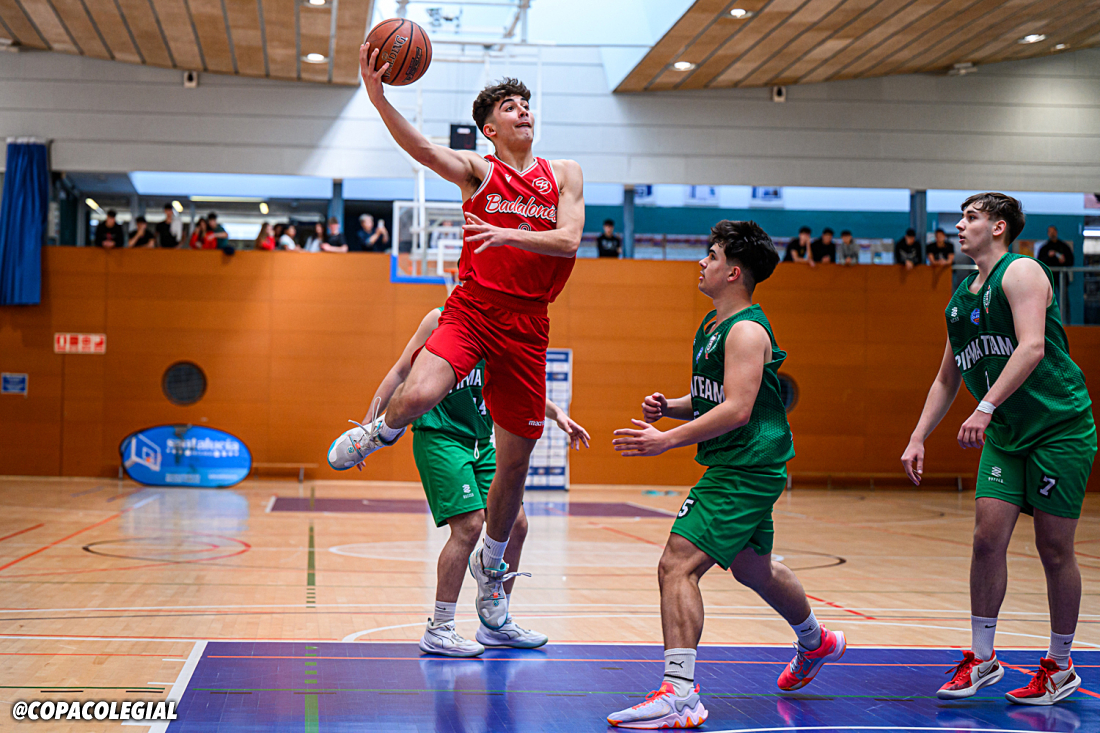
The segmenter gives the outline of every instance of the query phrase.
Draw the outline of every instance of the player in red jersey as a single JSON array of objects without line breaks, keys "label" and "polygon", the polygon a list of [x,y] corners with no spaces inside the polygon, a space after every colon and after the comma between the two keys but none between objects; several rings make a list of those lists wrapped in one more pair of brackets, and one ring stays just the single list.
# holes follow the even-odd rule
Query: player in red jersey
[{"label": "player in red jersey", "polygon": [[431,143],[386,100],[381,79],[389,64],[374,69],[378,52],[365,43],[360,50],[361,73],[369,97],[396,142],[415,160],[461,188],[465,216],[464,245],[459,264],[460,286],[452,292],[436,329],[416,356],[406,381],[393,396],[383,416],[373,404],[364,423],[342,434],[329,448],[328,463],[339,471],[353,467],[376,449],[393,444],[416,418],[428,412],[483,358],[486,363],[485,402],[494,420],[498,465],[487,499],[486,538],[470,555],[469,568],[478,583],[477,612],[484,626],[497,630],[508,618],[507,600],[502,585],[508,576],[503,558],[509,534],[520,509],[531,450],[542,433],[545,416],[545,357],[549,332],[547,306],[562,290],[572,269],[582,233],[584,214],[582,171],[574,160],[547,161],[533,155],[533,120],[529,107],[530,91],[518,80],[506,79],[481,91],[473,104],[473,118],[496,152],[483,158],[471,151],[457,151]]}]

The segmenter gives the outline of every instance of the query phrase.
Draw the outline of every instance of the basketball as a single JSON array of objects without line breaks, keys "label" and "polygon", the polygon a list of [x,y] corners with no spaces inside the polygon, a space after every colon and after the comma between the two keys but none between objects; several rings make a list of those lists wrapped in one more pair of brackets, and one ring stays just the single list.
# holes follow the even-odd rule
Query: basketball
[{"label": "basketball", "polygon": [[391,66],[381,79],[384,83],[395,86],[402,86],[410,84],[422,77],[429,67],[432,57],[432,45],[424,29],[417,24],[406,19],[396,18],[383,21],[372,28],[365,41],[370,44],[371,51],[376,48],[380,49],[376,62],[376,69],[387,63]]}]

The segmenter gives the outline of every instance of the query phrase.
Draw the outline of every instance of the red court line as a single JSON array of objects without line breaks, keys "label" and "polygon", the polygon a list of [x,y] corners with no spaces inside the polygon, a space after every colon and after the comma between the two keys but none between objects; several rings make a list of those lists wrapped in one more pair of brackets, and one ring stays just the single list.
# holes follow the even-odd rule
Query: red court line
[{"label": "red court line", "polygon": [[112,515],[102,520],[77,531],[65,537],[55,541],[4,565],[0,567],[0,572],[24,560],[34,556],[82,533],[100,526],[117,518],[123,514],[127,510],[123,510]]},{"label": "red court line", "polygon": [[649,540],[626,532],[599,524],[590,523],[592,526],[625,536],[647,544],[659,547],[664,547],[664,545]]},{"label": "red court line", "polygon": [[857,611],[846,608],[838,604],[819,598],[807,594],[807,598],[837,609],[863,618],[869,620],[877,620],[876,618]]},{"label": "red court line", "polygon": [[44,526],[44,522],[36,525],[19,531],[8,535],[4,537],[0,537],[0,542],[8,539]]}]

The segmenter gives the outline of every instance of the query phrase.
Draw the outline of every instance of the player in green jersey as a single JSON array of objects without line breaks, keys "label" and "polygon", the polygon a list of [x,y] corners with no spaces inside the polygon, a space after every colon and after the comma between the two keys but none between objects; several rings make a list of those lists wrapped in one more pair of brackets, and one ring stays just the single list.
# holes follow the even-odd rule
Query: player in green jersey
[{"label": "player in green jersey", "polygon": [[[493,630],[480,623],[474,640],[465,639],[455,630],[455,611],[468,560],[479,539],[485,519],[486,497],[496,469],[495,450],[492,440],[493,422],[482,397],[485,365],[482,361],[463,379],[458,382],[435,408],[413,422],[413,454],[436,526],[449,525],[450,535],[438,558],[435,608],[419,645],[423,652],[456,657],[479,656],[486,646],[536,648],[548,642],[545,635],[519,627],[509,615],[503,627]],[[380,403],[374,414],[381,414],[399,385],[407,378],[415,357],[436,327],[443,308],[437,308],[427,314],[371,400]],[[546,416],[569,435],[572,448],[589,445],[589,434],[554,403],[546,399]],[[505,560],[513,571],[518,567],[528,524],[522,508],[512,530]],[[504,592],[510,596],[516,572],[505,575]]]},{"label": "player in green jersey", "polygon": [[993,649],[997,618],[1007,587],[1007,548],[1020,512],[1033,514],[1036,546],[1046,574],[1051,625],[1049,652],[1029,685],[1005,694],[1013,703],[1047,705],[1063,700],[1081,685],[1069,657],[1081,600],[1081,579],[1075,557],[1074,537],[1097,444],[1096,431],[1083,374],[1070,357],[1049,270],[1035,259],[1007,252],[1025,224],[1020,202],[999,192],[973,195],[964,202],[958,228],[962,251],[974,259],[979,269],[960,284],[946,310],[948,338],[942,362],[901,463],[912,482],[920,484],[925,455],[924,442],[948,411],[962,382],[980,404],[959,429],[958,440],[963,448],[983,448],[976,484],[975,527],[970,575],[972,646],[937,696],[948,700],[968,697],[1005,675]]},{"label": "player in green jersey", "polygon": [[[780,259],[770,238],[756,223],[723,220],[711,229],[709,254],[700,263],[699,289],[713,300],[715,309],[705,317],[693,341],[693,370],[690,394],[673,400],[656,393],[643,400],[643,421],[632,420],[636,428],[615,430],[614,447],[625,456],[654,456],[673,448],[697,444],[697,462],[708,467],[683,504],[672,527],[658,570],[666,670],[660,687],[639,704],[608,716],[610,725],[635,728],[697,727],[708,717],[694,680],[696,649],[702,632],[704,609],[698,581],[715,564],[732,571],[737,580],[755,591],[790,623],[797,636],[796,655],[777,680],[781,689],[794,690],[809,684],[825,662],[838,660],[845,650],[844,634],[819,627],[800,582],[788,567],[772,559],[773,527],[770,511],[786,486],[786,462],[795,455],[777,373],[787,354],[779,349],[762,309],[751,301],[755,286],[771,275]],[[665,416],[689,422],[664,432],[649,425]]]}]

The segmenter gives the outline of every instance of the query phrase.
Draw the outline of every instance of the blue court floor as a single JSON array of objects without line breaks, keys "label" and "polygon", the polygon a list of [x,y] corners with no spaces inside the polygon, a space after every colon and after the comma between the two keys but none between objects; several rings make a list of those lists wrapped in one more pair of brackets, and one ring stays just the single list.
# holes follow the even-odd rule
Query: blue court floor
[{"label": "blue court floor", "polygon": [[[517,731],[523,733],[583,733],[608,731],[604,715],[637,702],[659,682],[662,669],[660,647],[615,645],[550,645],[541,650],[491,650],[478,660],[458,660],[424,656],[410,643],[212,643],[208,644],[178,707],[180,717],[169,729],[170,733],[345,731],[468,733]],[[780,693],[774,682],[791,655],[790,648],[754,647],[702,647],[695,675],[711,714],[704,731],[952,730],[963,731],[1100,731],[1100,696],[1078,692],[1068,701],[1046,708],[1013,706],[1005,701],[1002,692],[1025,684],[1040,655],[1037,651],[1001,651],[999,656],[1008,669],[1003,682],[964,702],[941,702],[933,695],[960,654],[954,650],[849,649],[842,662],[825,667],[813,684],[796,693]],[[1073,656],[1086,690],[1100,690],[1100,652],[1079,652]]]}]

